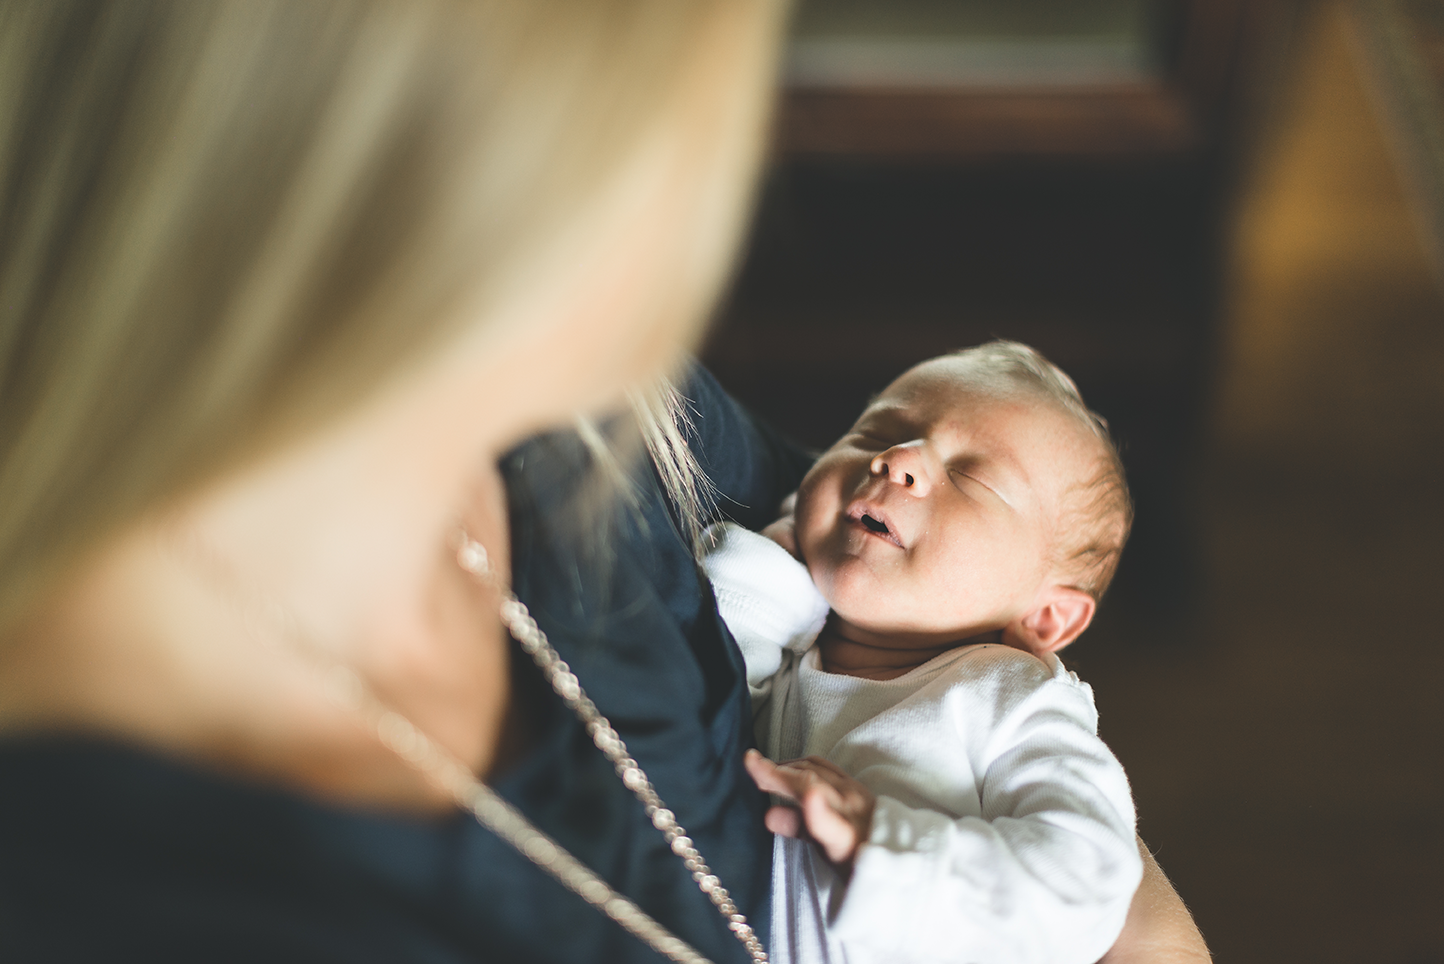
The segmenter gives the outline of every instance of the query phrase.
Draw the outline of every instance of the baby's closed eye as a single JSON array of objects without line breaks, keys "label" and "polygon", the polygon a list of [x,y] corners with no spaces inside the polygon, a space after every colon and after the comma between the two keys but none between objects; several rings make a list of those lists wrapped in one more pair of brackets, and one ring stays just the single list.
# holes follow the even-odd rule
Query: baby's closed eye
[{"label": "baby's closed eye", "polygon": [[992,485],[984,479],[983,475],[975,466],[948,466],[948,475],[954,486],[962,493],[970,496],[987,494],[1006,503],[1007,499]]},{"label": "baby's closed eye", "polygon": [[855,431],[849,434],[849,440],[860,447],[881,450],[890,447],[893,443],[878,433],[867,431]]}]

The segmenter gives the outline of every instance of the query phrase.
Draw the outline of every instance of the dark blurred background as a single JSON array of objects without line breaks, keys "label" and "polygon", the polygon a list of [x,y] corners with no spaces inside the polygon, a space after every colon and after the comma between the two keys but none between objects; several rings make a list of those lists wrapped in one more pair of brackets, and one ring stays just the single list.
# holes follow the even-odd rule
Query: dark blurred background
[{"label": "dark blurred background", "polygon": [[1097,692],[1104,735],[1131,771],[1141,827],[1221,961],[1444,962],[1444,628],[1434,621],[1444,599],[1444,243],[1444,0],[1252,0],[804,0],[798,13],[769,177],[744,265],[704,355],[735,394],[802,442],[822,448],[847,427],[870,395],[915,361],[997,336],[1025,340],[1066,368],[1119,436],[1138,507],[1136,532],[1098,622],[1067,655]]}]

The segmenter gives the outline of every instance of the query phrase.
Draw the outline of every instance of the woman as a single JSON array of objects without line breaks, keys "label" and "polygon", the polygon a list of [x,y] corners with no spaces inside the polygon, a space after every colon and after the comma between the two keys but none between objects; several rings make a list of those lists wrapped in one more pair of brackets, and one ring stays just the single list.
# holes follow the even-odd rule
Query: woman
[{"label": "woman", "polygon": [[[500,3],[182,2],[11,4],[3,8],[4,233],[0,504],[0,704],[8,752],[10,850],[35,863],[9,908],[23,956],[213,958],[218,947],[239,958],[446,960],[606,952],[604,939],[649,956],[648,950],[540,874],[539,891],[579,933],[517,927],[486,903],[505,876],[485,874],[494,837],[456,817],[456,790],[383,743],[369,707],[382,704],[472,773],[498,779],[555,734],[511,694],[512,660],[495,586],[455,565],[458,522],[489,552],[496,583],[508,582],[506,506],[497,460],[528,434],[618,402],[621,390],[651,378],[693,338],[727,263],[756,161],[780,12],[767,0]],[[714,956],[742,949],[699,891],[668,923]],[[639,880],[655,848],[629,845],[606,859]],[[331,699],[337,671],[366,686],[364,706]],[[84,800],[68,827],[52,815]],[[453,879],[479,866],[480,883]]]},{"label": "woman", "polygon": [[[746,734],[734,654],[671,526],[688,527],[690,458],[719,475],[721,505],[771,506],[797,476],[797,462],[700,380],[708,426],[684,440],[668,418],[640,417],[662,471],[634,473],[634,508],[588,544],[580,519],[611,456],[592,431],[515,446],[533,433],[618,406],[623,390],[651,382],[693,338],[728,263],[757,156],[780,13],[768,0],[669,0],[81,3],[49,0],[0,6],[0,769],[0,934],[6,960],[569,960],[690,959],[675,937],[718,959],[745,959],[761,940],[747,921],[767,897],[759,799],[740,772]],[[584,723],[546,688],[576,683],[534,668],[512,639],[551,657],[505,594],[512,583],[617,728]],[[601,875],[577,868],[542,832]],[[475,776],[521,808],[507,811]]]}]

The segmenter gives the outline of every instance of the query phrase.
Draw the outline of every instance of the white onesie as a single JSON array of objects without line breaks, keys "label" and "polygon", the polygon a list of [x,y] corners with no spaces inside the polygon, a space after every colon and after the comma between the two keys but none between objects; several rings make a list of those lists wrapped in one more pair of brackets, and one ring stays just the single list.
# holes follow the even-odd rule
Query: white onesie
[{"label": "white onesie", "polygon": [[829,610],[802,565],[767,538],[730,524],[708,530],[715,546],[703,563],[716,591],[719,609],[746,657],[759,744],[772,760],[824,756],[871,789],[878,798],[870,838],[859,850],[850,878],[842,880],[811,843],[777,837],[774,851],[771,959],[782,964],[882,961],[1093,964],[1118,937],[1143,869],[1135,842],[1133,805],[1123,768],[1098,737],[1091,689],[1051,654],[1041,659],[1002,645],[975,645],[951,650],[896,679],[879,681],[824,672],[813,644]]}]

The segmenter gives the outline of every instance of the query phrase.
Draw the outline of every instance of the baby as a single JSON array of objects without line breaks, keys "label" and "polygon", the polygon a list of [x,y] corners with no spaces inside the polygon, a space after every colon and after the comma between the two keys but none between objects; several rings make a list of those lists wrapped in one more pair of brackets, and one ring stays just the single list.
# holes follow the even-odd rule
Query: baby
[{"label": "baby", "polygon": [[1086,629],[1117,564],[1132,516],[1121,466],[1104,424],[1086,408],[1068,376],[1025,345],[1000,341],[922,363],[900,377],[869,405],[850,432],[823,455],[801,483],[793,512],[760,535],[729,525],[710,530],[716,545],[704,561],[720,607],[746,658],[759,742],[782,767],[752,753],[747,765],[760,786],[799,805],[771,809],[766,822],[775,833],[772,959],[781,962],[848,961],[1095,962],[1117,939],[1142,872],[1131,798],[1123,768],[1098,738],[1091,689],[1063,667],[1055,653]]}]

